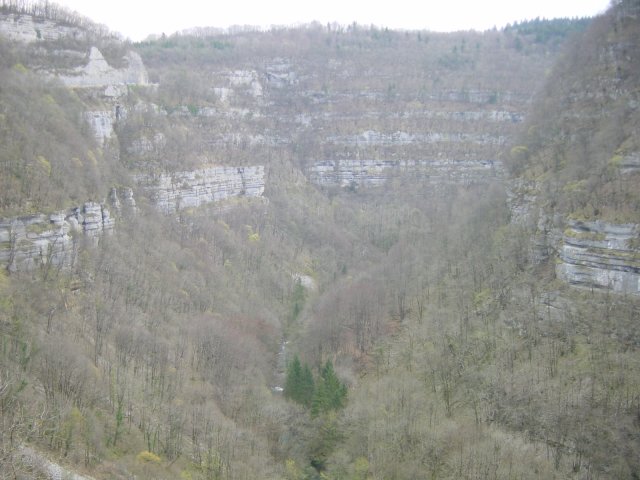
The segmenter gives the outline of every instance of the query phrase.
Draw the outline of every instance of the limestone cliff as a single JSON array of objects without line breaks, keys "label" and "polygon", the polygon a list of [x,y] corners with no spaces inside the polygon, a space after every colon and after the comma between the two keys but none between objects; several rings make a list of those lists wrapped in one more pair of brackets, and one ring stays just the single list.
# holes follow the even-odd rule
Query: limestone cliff
[{"label": "limestone cliff", "polygon": [[86,121],[92,129],[95,139],[101,146],[113,136],[113,127],[116,120],[116,113],[112,111],[102,110],[97,111],[90,111],[84,112],[83,116]]},{"label": "limestone cliff", "polygon": [[142,60],[138,54],[132,51],[128,52],[125,56],[124,59],[127,64],[126,68],[117,69],[110,66],[100,51],[95,47],[91,47],[86,65],[77,68],[72,72],[68,74],[61,74],[56,76],[68,87],[82,87],[89,88],[106,87],[118,85],[144,85],[148,84],[148,76]]},{"label": "limestone cliff", "polygon": [[18,14],[0,14],[0,35],[1,35],[13,41],[27,42],[46,41],[57,40],[67,37],[78,40],[86,37],[87,33],[85,29],[75,26],[62,25],[58,22],[48,19],[41,19],[35,18],[30,15]]},{"label": "limestone cliff", "polygon": [[38,266],[68,267],[74,263],[77,252],[77,234],[83,234],[90,239],[96,239],[101,233],[111,231],[115,223],[106,208],[98,203],[88,202],[82,206],[65,212],[57,212],[49,215],[41,214],[2,220],[0,224],[0,265],[4,266],[11,271],[23,271],[30,270]]},{"label": "limestone cliff", "polygon": [[[49,214],[37,214],[4,219],[0,219],[0,265],[10,271],[27,271],[42,266],[66,268],[74,264],[82,241],[88,241],[92,244],[98,243],[101,234],[113,232],[115,221],[106,205],[95,202],[86,202],[82,206]],[[111,207],[117,212],[134,212],[136,207],[131,188],[120,189],[121,202],[116,189],[112,189],[109,198]]]},{"label": "limestone cliff", "polygon": [[596,20],[580,39],[565,54],[555,67],[546,85],[535,100],[520,137],[521,144],[512,147],[508,165],[517,185],[512,204],[514,217],[529,223],[534,241],[534,257],[539,261],[548,258],[556,263],[556,276],[570,284],[628,294],[640,294],[638,283],[640,246],[638,239],[638,226],[640,222],[640,146],[638,132],[640,117],[638,90],[640,54],[639,4],[633,1],[622,0],[614,3],[609,12]]},{"label": "limestone cliff", "polygon": [[234,167],[228,166],[214,166],[204,167],[191,171],[184,171],[171,174],[140,174],[135,176],[137,182],[149,196],[156,207],[161,211],[168,214],[184,209],[195,207],[239,196],[252,197],[261,197],[265,188],[265,170],[263,165]]},{"label": "limestone cliff", "polygon": [[616,293],[640,294],[640,255],[638,251],[638,243],[640,230],[637,224],[613,224],[600,221],[586,222],[572,221],[564,233],[559,251],[560,262],[555,266],[558,277],[573,285],[599,289],[608,289]]},{"label": "limestone cliff", "polygon": [[310,181],[318,186],[327,187],[368,187],[384,185],[391,178],[405,174],[438,184],[450,183],[469,184],[488,181],[492,179],[501,178],[502,166],[500,162],[491,160],[482,161],[468,160],[434,160],[329,160],[313,164],[309,170]]}]

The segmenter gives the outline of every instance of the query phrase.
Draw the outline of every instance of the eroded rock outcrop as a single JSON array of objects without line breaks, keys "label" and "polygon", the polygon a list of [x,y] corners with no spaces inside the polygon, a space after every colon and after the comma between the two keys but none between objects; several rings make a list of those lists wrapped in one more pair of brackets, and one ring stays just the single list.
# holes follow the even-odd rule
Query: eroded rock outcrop
[{"label": "eroded rock outcrop", "polygon": [[123,59],[127,62],[127,67],[120,69],[116,69],[110,66],[102,54],[96,47],[92,47],[89,54],[88,62],[85,66],[79,67],[69,74],[65,75],[58,75],[58,77],[63,83],[69,87],[75,88],[82,87],[86,88],[107,87],[118,85],[148,85],[148,75],[141,58],[138,54],[132,51],[128,52]]},{"label": "eroded rock outcrop", "polygon": [[72,266],[76,260],[78,249],[82,242],[87,241],[95,245],[103,234],[112,232],[115,226],[115,218],[111,215],[110,208],[121,214],[135,213],[136,205],[131,188],[124,188],[117,190],[113,188],[109,195],[109,206],[95,202],[86,202],[81,206],[64,211],[47,214],[40,214],[0,219],[0,265],[10,271],[28,271],[41,266],[65,268]]},{"label": "eroded rock outcrop", "polygon": [[83,116],[85,120],[91,128],[98,143],[102,145],[108,140],[110,139],[113,133],[113,126],[115,122],[115,114],[114,112],[103,110],[105,111],[92,111],[84,112]]},{"label": "eroded rock outcrop", "polygon": [[571,221],[563,236],[559,252],[560,263],[556,265],[557,276],[572,285],[601,289],[609,289],[613,292],[640,295],[640,252],[638,248],[640,230],[637,224],[615,224],[598,221],[587,222]]},{"label": "eroded rock outcrop", "polygon": [[67,267],[74,264],[77,253],[79,234],[96,241],[101,233],[111,231],[114,226],[114,221],[106,207],[94,202],[87,202],[83,206],[63,212],[57,212],[49,215],[39,214],[0,220],[0,264],[12,271],[27,271],[42,265],[49,265],[57,267]]},{"label": "eroded rock outcrop", "polygon": [[223,200],[233,197],[260,197],[264,193],[265,183],[265,170],[263,165],[238,167],[224,166],[210,166],[191,171],[178,172],[171,174],[140,174],[136,176],[137,182],[147,193],[156,207],[167,215],[183,209],[196,207]]},{"label": "eroded rock outcrop", "polygon": [[618,293],[640,295],[640,227],[634,223],[620,224],[609,223],[601,220],[588,221],[566,220],[565,216],[559,213],[544,212],[537,203],[539,192],[538,186],[533,182],[528,182],[518,179],[512,182],[507,192],[511,215],[511,222],[526,228],[530,233],[530,261],[536,265],[549,261],[556,261],[556,277],[573,286],[602,290],[607,290]]},{"label": "eroded rock outcrop", "polygon": [[79,27],[62,25],[54,20],[33,18],[31,15],[17,14],[0,14],[0,35],[14,41],[29,43],[43,40],[48,41],[56,40],[67,37],[78,39],[84,38],[87,34],[86,30]]}]

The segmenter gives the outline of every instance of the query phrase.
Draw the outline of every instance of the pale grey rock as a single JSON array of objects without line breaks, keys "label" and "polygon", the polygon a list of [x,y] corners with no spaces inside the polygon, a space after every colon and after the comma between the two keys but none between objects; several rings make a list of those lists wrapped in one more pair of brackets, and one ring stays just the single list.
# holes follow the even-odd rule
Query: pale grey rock
[{"label": "pale grey rock", "polygon": [[146,136],[142,136],[132,141],[130,145],[127,148],[127,152],[132,155],[136,155],[142,157],[154,153],[159,153],[166,145],[166,138],[164,134],[158,131],[151,139]]},{"label": "pale grey rock", "polygon": [[252,70],[236,70],[229,73],[228,80],[229,78],[229,83],[233,86],[241,86],[239,85],[247,86],[251,84],[257,77],[257,73]]},{"label": "pale grey rock", "polygon": [[105,89],[103,93],[105,97],[114,99],[119,98],[123,96],[127,93],[127,89],[126,85],[108,85]]},{"label": "pale grey rock", "polygon": [[234,197],[259,197],[263,195],[265,186],[265,173],[264,166],[245,166],[241,167],[219,166],[210,166],[191,171],[178,172],[171,174],[140,174],[136,176],[136,181],[151,198],[156,207],[164,213],[169,214],[188,208],[196,207]]},{"label": "pale grey rock", "polygon": [[90,126],[93,132],[95,138],[99,145],[103,145],[110,139],[113,133],[113,128],[116,118],[116,113],[111,111],[90,111],[84,112],[83,116],[85,120]]},{"label": "pale grey rock", "polygon": [[[108,197],[109,207],[119,216],[124,214],[135,213],[137,212],[137,208],[132,189],[128,187],[125,187],[118,189],[114,187],[110,190]],[[105,218],[106,217],[112,224],[113,220],[107,212],[106,216],[103,212],[103,223]]]},{"label": "pale grey rock", "polygon": [[263,94],[263,89],[256,71],[252,70],[236,70],[228,73],[228,82],[231,87],[246,87],[246,90],[254,97],[261,97]]},{"label": "pale grey rock", "polygon": [[637,224],[615,224],[599,221],[587,222],[571,221],[563,236],[559,252],[559,262],[556,266],[556,273],[558,277],[572,285],[598,289],[607,289],[617,293],[640,295],[640,253],[637,248],[640,232]]},{"label": "pale grey rock", "polygon": [[[96,47],[92,47],[90,51],[87,64],[77,68],[68,75],[56,75],[66,86],[73,88],[108,88],[109,86],[126,85],[148,85],[148,75],[141,58],[138,54],[132,51],[128,52],[124,58],[128,66],[122,69],[116,69],[110,66],[102,54]],[[110,90],[110,92],[115,92],[115,90]]]},{"label": "pale grey rock", "polygon": [[293,66],[289,60],[282,58],[275,58],[273,62],[266,66],[265,71],[266,81],[271,87],[280,88],[296,85],[299,80],[297,73],[293,70]]},{"label": "pale grey rock", "polygon": [[31,471],[35,474],[43,475],[50,480],[95,480],[91,477],[85,476],[77,474],[50,460],[45,456],[32,448],[22,445],[16,451],[17,460],[24,465],[28,466]]},{"label": "pale grey rock", "polygon": [[[307,126],[311,125],[312,120],[338,121],[361,120],[365,118],[377,120],[381,118],[404,119],[430,119],[472,123],[477,122],[485,122],[515,124],[520,123],[524,120],[524,114],[521,112],[516,112],[501,110],[482,111],[482,110],[459,111],[437,110],[413,110],[397,112],[382,111],[376,110],[370,110],[366,111],[360,111],[353,113],[329,111],[317,112],[312,118],[307,112],[296,117],[296,122]],[[301,95],[312,97],[311,93],[307,92]]]},{"label": "pale grey rock", "polygon": [[[87,202],[83,206],[62,212],[57,212],[47,215],[41,214],[5,219],[0,219],[0,265],[11,271],[28,271],[41,266],[48,266],[66,268],[74,264],[79,247],[78,240],[83,237],[96,245],[101,235],[112,232],[116,223],[106,206],[95,202]],[[131,199],[126,195],[128,205]]]},{"label": "pale grey rock", "polygon": [[120,190],[120,194],[122,198],[122,204],[125,210],[129,209],[128,210],[129,212],[136,213],[137,209],[136,203],[132,189],[128,187],[125,187]]},{"label": "pale grey rock", "polygon": [[286,145],[291,143],[291,139],[274,134],[250,134],[235,132],[231,133],[222,133],[215,137],[209,144],[213,146],[230,146],[243,148],[245,147],[268,146],[272,147]]},{"label": "pale grey rock", "polygon": [[303,274],[299,273],[293,273],[292,276],[295,282],[299,282],[301,286],[309,290],[317,290],[317,284],[314,278],[308,275]]},{"label": "pale grey rock", "polygon": [[402,174],[409,174],[416,178],[420,178],[435,183],[454,183],[469,184],[477,182],[484,182],[502,175],[502,165],[499,161],[491,160],[482,161],[460,160],[377,160],[364,159],[359,160],[345,159],[341,160],[327,160],[314,163],[309,170],[309,178],[311,183],[323,187],[372,187],[384,185],[389,179]]},{"label": "pale grey rock", "polygon": [[620,165],[619,166],[622,173],[625,174],[640,171],[640,152],[634,152],[624,156]]},{"label": "pale grey rock", "polygon": [[561,228],[568,222],[559,214],[546,214],[536,205],[538,187],[534,183],[517,180],[512,182],[508,191],[508,201],[512,215],[512,222],[527,228],[531,236],[529,251],[530,262],[537,264],[556,258],[556,276],[572,286],[609,291],[622,294],[640,295],[640,230],[637,224],[614,224],[601,221],[586,222],[569,220],[566,229]]},{"label": "pale grey rock", "polygon": [[61,25],[52,20],[44,19],[34,19],[31,15],[11,14],[0,14],[0,34],[10,40],[28,43],[45,40],[49,41],[68,37],[76,39],[86,38],[86,31],[78,27]]},{"label": "pale grey rock", "polygon": [[336,135],[327,137],[326,142],[334,144],[361,147],[382,146],[402,146],[418,144],[455,143],[459,143],[485,145],[503,145],[505,141],[504,137],[487,134],[456,133],[448,132],[410,133],[399,131],[391,133],[385,133],[370,130],[354,135]]},{"label": "pale grey rock", "polygon": [[122,207],[120,200],[118,196],[117,190],[115,187],[111,188],[109,192],[108,199],[110,205],[117,213],[121,213]]},{"label": "pale grey rock", "polygon": [[229,88],[225,87],[215,87],[214,86],[213,91],[217,98],[222,102],[228,102],[233,93],[233,90]]},{"label": "pale grey rock", "polygon": [[506,187],[507,201],[511,215],[511,223],[532,228],[538,220],[538,209],[536,206],[536,201],[538,197],[538,185],[534,182],[525,180],[521,178],[516,178],[508,182]]},{"label": "pale grey rock", "polygon": [[429,99],[439,101],[462,103],[487,104],[502,103],[511,103],[515,102],[522,103],[527,103],[529,99],[517,95],[512,92],[504,91],[499,92],[482,90],[456,90],[454,91],[445,91],[435,92],[429,95]]}]

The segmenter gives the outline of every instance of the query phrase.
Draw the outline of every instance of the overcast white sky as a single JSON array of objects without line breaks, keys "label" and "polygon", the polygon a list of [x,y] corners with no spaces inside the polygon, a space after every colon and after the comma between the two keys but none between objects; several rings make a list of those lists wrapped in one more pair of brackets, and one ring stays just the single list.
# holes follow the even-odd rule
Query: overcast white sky
[{"label": "overcast white sky", "polygon": [[483,30],[524,19],[593,16],[606,10],[610,0],[377,0],[183,0],[179,1],[157,0],[53,0],[135,41],[141,40],[150,34],[171,33],[192,27],[201,26],[227,27],[233,25],[253,25],[257,26],[286,25],[310,22],[316,20],[324,24],[335,21],[345,25],[354,22],[363,25],[373,25],[404,29],[423,29],[441,31],[466,30],[470,29]]}]

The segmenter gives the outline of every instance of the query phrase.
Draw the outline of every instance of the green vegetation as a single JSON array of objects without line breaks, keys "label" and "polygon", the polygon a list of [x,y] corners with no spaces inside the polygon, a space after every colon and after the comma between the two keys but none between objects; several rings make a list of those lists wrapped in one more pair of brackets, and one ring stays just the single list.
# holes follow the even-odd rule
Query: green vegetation
[{"label": "green vegetation", "polygon": [[539,44],[556,43],[571,35],[583,32],[591,24],[592,18],[585,18],[571,19],[567,18],[545,19],[535,18],[537,19],[517,22],[504,28],[505,32],[532,37],[534,42]]},{"label": "green vegetation", "polygon": [[[568,38],[586,27],[587,20],[532,21],[485,33],[398,32],[353,24],[229,32],[200,30],[136,44],[158,88],[134,87],[116,101],[122,112],[111,139],[99,146],[81,117],[84,111],[109,111],[117,105],[100,91],[66,89],[37,70],[56,63],[54,50],[86,47],[84,40],[44,41],[38,49],[0,40],[0,217],[7,218],[103,200],[113,185],[134,187],[138,214],[117,216],[114,232],[86,242],[78,233],[71,268],[38,267],[21,273],[0,269],[0,479],[37,477],[21,452],[33,451],[73,471],[99,479],[141,478],[206,480],[275,479],[558,478],[635,478],[640,470],[638,415],[640,411],[640,299],[572,288],[555,278],[555,258],[535,264],[530,253],[538,225],[515,225],[503,180],[433,167],[395,172],[382,187],[322,188],[309,183],[311,162],[372,159],[398,163],[428,158],[445,165],[504,158],[513,177],[528,180],[519,193],[530,198],[562,237],[562,218],[626,219],[639,224],[638,178],[632,162],[638,150],[636,101],[638,80],[637,18],[624,14],[635,2],[623,1],[606,17],[594,20],[576,41]],[[206,164],[266,166],[266,198],[209,205],[162,216],[135,183],[134,174],[183,172]],[[101,36],[95,41],[115,54],[132,47]],[[553,64],[550,80],[529,113],[529,99]],[[591,241],[604,238],[567,229],[564,234]],[[282,338],[292,360],[280,365]],[[619,260],[637,260],[633,251]],[[7,233],[0,247],[12,245]]]},{"label": "green vegetation", "polygon": [[344,407],[346,403],[347,393],[347,387],[338,378],[335,372],[331,361],[327,360],[320,373],[320,376],[317,381],[312,403],[312,414],[317,415],[321,413],[326,413],[333,410],[338,410]]},{"label": "green vegetation", "polygon": [[284,391],[284,396],[306,407],[311,408],[311,412],[314,416],[343,408],[346,404],[347,388],[338,378],[333,368],[333,363],[328,359],[321,369],[318,377],[315,382],[310,368],[307,364],[301,365],[299,358],[296,354],[287,369],[286,380]]},{"label": "green vegetation", "polygon": [[[542,180],[539,189],[546,192],[547,208],[567,215],[623,223],[640,221],[640,198],[638,194],[638,169],[626,171],[620,168],[626,156],[638,151],[638,131],[640,120],[635,110],[640,59],[636,50],[625,47],[640,42],[640,31],[632,18],[637,12],[637,5],[631,1],[617,2],[614,13],[596,19],[585,34],[572,40],[573,46],[554,67],[553,79],[573,78],[572,82],[550,81],[538,96],[519,141],[521,145],[512,148],[509,165],[513,175],[525,175]],[[536,24],[526,26],[525,31],[536,31]]]},{"label": "green vegetation", "polygon": [[302,366],[297,354],[287,368],[286,381],[284,389],[284,396],[307,407],[311,406],[315,393],[315,384],[312,373],[307,363]]}]

